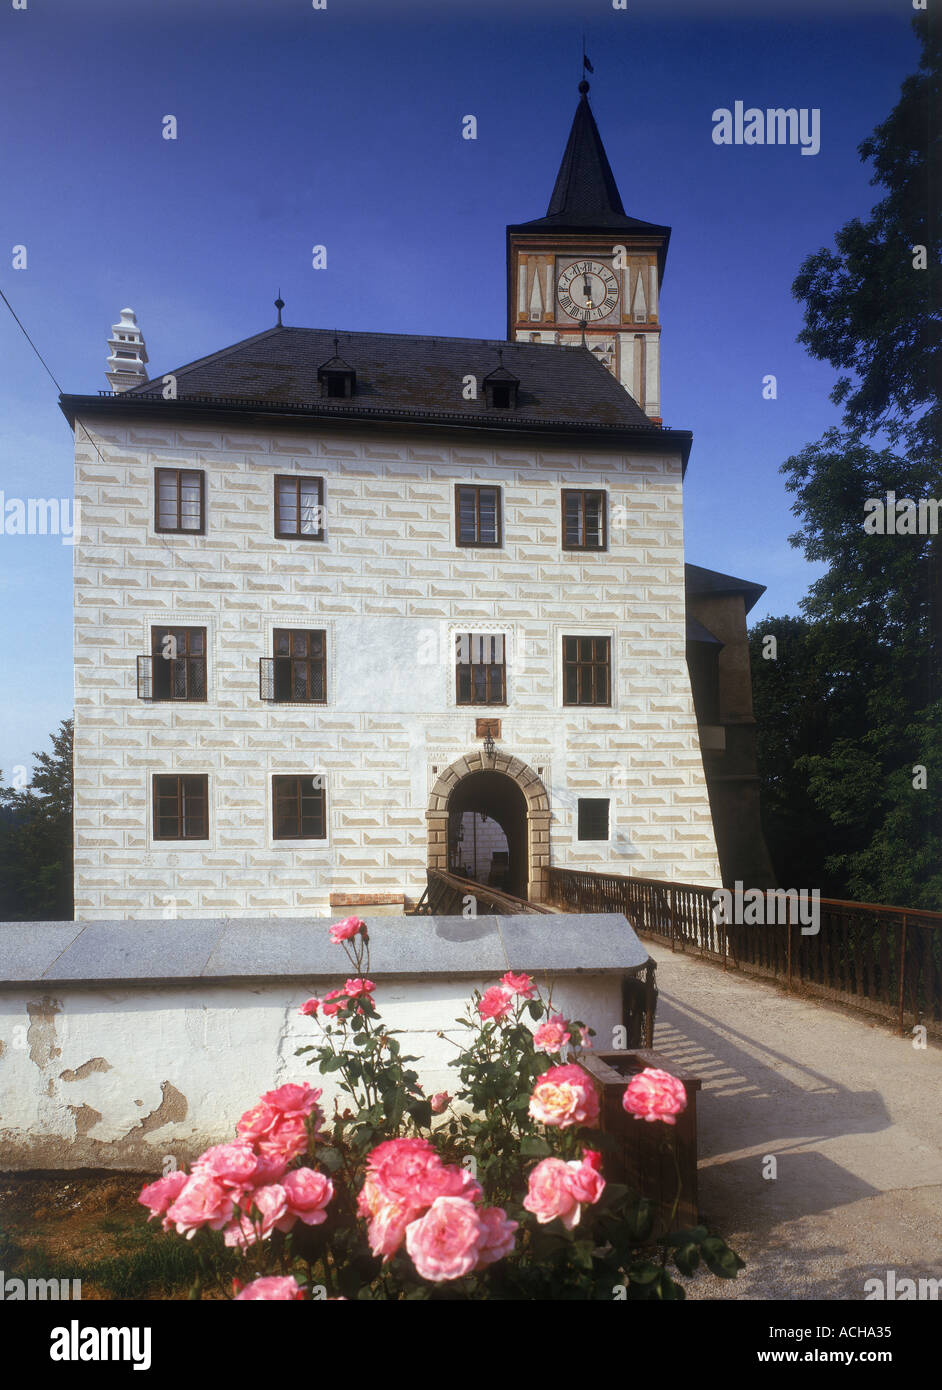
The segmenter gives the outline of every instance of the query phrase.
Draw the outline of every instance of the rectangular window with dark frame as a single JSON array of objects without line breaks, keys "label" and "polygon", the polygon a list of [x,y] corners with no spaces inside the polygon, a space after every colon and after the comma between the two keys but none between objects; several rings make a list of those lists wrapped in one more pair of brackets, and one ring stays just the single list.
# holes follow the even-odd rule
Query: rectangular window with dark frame
[{"label": "rectangular window with dark frame", "polygon": [[205,701],[207,697],[206,628],[158,627],[151,628],[151,656],[152,669],[151,697],[154,701]]},{"label": "rectangular window with dark frame", "polygon": [[456,541],[459,546],[501,547],[502,543],[501,491],[498,486],[456,485],[455,492],[456,520]]},{"label": "rectangular window with dark frame", "polygon": [[562,489],[562,502],[563,548],[571,550],[607,550],[607,529],[606,496],[605,490]]},{"label": "rectangular window with dark frame", "polygon": [[323,497],[323,479],[315,477],[302,477],[294,475],[278,475],[275,479],[275,537],[282,538],[321,541],[325,539]]},{"label": "rectangular window with dark frame", "polygon": [[173,840],[208,839],[208,775],[156,774],[153,778],[153,835],[155,840]]},{"label": "rectangular window with dark frame", "polygon": [[326,797],[322,774],[278,775],[272,777],[273,838],[277,840],[288,839],[326,839]]},{"label": "rectangular window with dark frame", "polygon": [[609,706],[611,702],[611,639],[606,637],[563,636],[563,705]]},{"label": "rectangular window with dark frame", "polygon": [[578,798],[578,818],[577,837],[579,841],[607,841],[609,837],[609,799],[595,798]]},{"label": "rectangular window with dark frame", "polygon": [[205,474],[200,470],[157,468],[155,472],[155,530],[161,533],[180,533],[205,534]]},{"label": "rectangular window with dark frame", "polygon": [[456,634],[456,703],[460,705],[490,705],[506,703],[505,639],[503,634],[472,634]]},{"label": "rectangular window with dark frame", "polygon": [[275,629],[273,637],[274,655],[272,659],[262,659],[262,698],[278,703],[327,703],[326,630]]}]

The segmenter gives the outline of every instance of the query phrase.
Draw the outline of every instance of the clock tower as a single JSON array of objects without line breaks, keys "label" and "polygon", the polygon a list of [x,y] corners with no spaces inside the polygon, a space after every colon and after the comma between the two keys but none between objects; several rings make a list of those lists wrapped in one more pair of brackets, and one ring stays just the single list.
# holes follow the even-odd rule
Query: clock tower
[{"label": "clock tower", "polygon": [[589,83],[584,80],[579,84],[580,99],[546,216],[507,228],[508,300],[508,340],[577,345],[583,343],[608,368],[655,424],[661,422],[659,294],[671,229],[626,215],[588,100]]}]

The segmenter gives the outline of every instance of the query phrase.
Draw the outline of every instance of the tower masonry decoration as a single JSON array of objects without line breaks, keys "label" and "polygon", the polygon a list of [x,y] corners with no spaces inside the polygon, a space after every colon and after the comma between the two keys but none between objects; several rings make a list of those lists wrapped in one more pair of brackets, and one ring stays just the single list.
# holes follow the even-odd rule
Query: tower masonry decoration
[{"label": "tower masonry decoration", "polygon": [[671,228],[626,215],[588,99],[589,82],[579,83],[580,100],[545,217],[507,227],[508,297],[508,337],[517,341],[576,345],[583,344],[616,378],[654,423],[661,423],[659,295]]},{"label": "tower masonry decoration", "polygon": [[120,322],[112,326],[112,335],[108,342],[109,352],[106,378],[111,389],[116,392],[123,392],[146,382],[147,376],[145,369],[148,359],[144,340],[134,312],[131,308],[123,308],[121,312]]}]

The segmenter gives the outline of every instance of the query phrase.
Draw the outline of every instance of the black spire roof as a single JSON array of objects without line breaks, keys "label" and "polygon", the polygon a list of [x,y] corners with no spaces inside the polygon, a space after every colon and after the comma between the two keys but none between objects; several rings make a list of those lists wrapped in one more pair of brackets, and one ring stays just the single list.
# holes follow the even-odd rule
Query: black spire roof
[{"label": "black spire roof", "polygon": [[584,81],[579,84],[580,98],[546,215],[515,226],[513,230],[558,229],[587,230],[592,229],[647,233],[667,239],[671,233],[669,227],[640,220],[626,214],[588,99],[589,83]]},{"label": "black spire roof", "polygon": [[594,222],[614,216],[625,217],[625,211],[587,97],[589,84],[584,81],[580,84],[580,99],[546,216],[561,215]]}]

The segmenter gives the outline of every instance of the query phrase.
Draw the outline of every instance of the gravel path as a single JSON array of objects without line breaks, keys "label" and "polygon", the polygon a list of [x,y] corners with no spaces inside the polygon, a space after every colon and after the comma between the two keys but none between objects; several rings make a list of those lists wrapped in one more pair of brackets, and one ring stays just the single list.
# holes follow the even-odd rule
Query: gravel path
[{"label": "gravel path", "polygon": [[[942,1047],[916,1048],[886,1025],[871,1023],[826,1004],[786,996],[780,988],[723,971],[709,964],[646,942],[658,965],[659,999],[654,1048],[704,1080],[698,1108],[700,1140],[699,1192],[702,1217],[748,1262],[735,1283],[704,1276],[688,1283],[688,1298],[865,1300],[868,1279],[942,1278]],[[776,1158],[777,1177],[763,1178],[766,1156]]]}]

